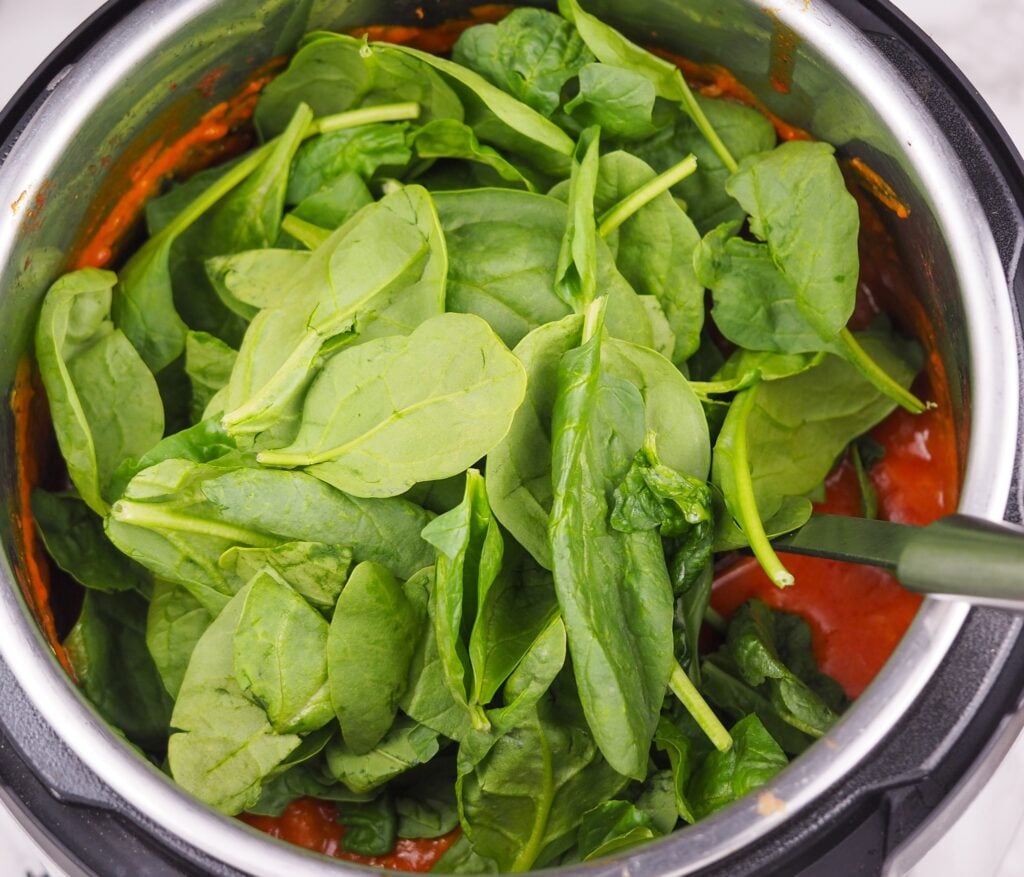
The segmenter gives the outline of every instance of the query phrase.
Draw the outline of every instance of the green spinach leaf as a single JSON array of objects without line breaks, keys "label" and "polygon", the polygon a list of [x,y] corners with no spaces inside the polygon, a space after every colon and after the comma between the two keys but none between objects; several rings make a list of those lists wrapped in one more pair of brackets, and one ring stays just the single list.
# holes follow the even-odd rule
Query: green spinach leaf
[{"label": "green spinach leaf", "polygon": [[146,622],[146,644],[164,687],[172,699],[177,697],[194,648],[214,618],[185,586],[157,578],[154,584],[152,598],[149,604]]},{"label": "green spinach leaf", "polygon": [[329,722],[333,714],[328,679],[327,659],[328,625],[320,615],[298,594],[272,572],[264,571],[255,576],[249,585],[234,640],[234,662],[236,679],[245,692],[262,705],[275,732],[280,734],[305,733],[317,730]]},{"label": "green spinach leaf", "polygon": [[308,602],[321,611],[329,613],[333,610],[348,577],[353,558],[351,548],[317,542],[291,541],[269,548],[254,548],[236,547],[229,549],[219,558],[218,565],[234,574],[240,584],[246,583],[263,569],[272,570]]},{"label": "green spinach leaf", "polygon": [[141,456],[160,440],[164,427],[163,407],[155,380],[127,338],[110,321],[111,296],[116,277],[111,272],[85,269],[64,275],[53,284],[45,298],[36,331],[35,350],[59,445],[71,478],[81,497],[96,514],[105,515],[108,509],[107,491],[117,466],[127,458]]},{"label": "green spinach leaf", "polygon": [[38,489],[31,493],[32,514],[48,553],[61,569],[87,588],[108,592],[114,592],[134,590],[145,596],[152,586],[151,578],[145,569],[131,560],[114,547],[104,532],[102,519],[95,515],[82,500],[71,494],[57,494]]},{"label": "green spinach leaf", "polygon": [[563,87],[593,58],[572,26],[558,16],[545,10],[533,8],[521,8],[514,10],[497,24],[483,24],[470,28],[462,34],[452,50],[453,60],[478,73],[494,85],[550,118],[560,105]]},{"label": "green spinach leaf", "polygon": [[611,800],[598,805],[585,813],[579,829],[577,843],[582,861],[588,861],[617,853],[654,839],[660,836],[651,818],[629,801]]},{"label": "green spinach leaf", "polygon": [[168,757],[171,774],[178,784],[205,803],[226,814],[234,815],[255,804],[260,798],[262,784],[302,742],[297,734],[278,735],[273,730],[263,709],[247,698],[234,675],[234,638],[248,593],[244,588],[229,603],[201,637],[193,652],[171,718],[171,726],[178,730],[169,738]]},{"label": "green spinach leaf", "polygon": [[472,315],[445,314],[426,321],[408,336],[377,339],[333,356],[310,389],[296,442],[284,449],[260,452],[258,459],[263,465],[302,466],[311,474],[355,496],[376,497],[396,496],[419,482],[453,476],[483,456],[502,439],[525,393],[526,376],[520,362],[508,351],[484,321]]},{"label": "green spinach leaf", "polygon": [[672,668],[672,594],[659,537],[653,532],[620,533],[608,525],[609,495],[623,479],[644,437],[644,402],[635,385],[601,371],[600,299],[597,308],[590,310],[583,330],[584,346],[565,354],[560,367],[552,426],[552,470],[553,500],[550,525],[554,576],[583,707],[598,746],[614,769],[639,779],[646,775],[647,755]]},{"label": "green spinach leaf", "polygon": [[64,643],[83,691],[104,718],[123,732],[127,738],[148,752],[161,753],[168,736],[172,703],[166,692],[146,647],[145,637],[147,605],[144,598],[133,592],[111,594],[90,590],[86,595],[80,617]]},{"label": "green spinach leaf", "polygon": [[416,605],[407,598],[401,585],[384,566],[363,562],[354,569],[337,603],[327,641],[327,663],[331,700],[346,744],[355,754],[365,754],[379,744],[393,724],[400,699],[407,685],[410,666],[424,620]]}]

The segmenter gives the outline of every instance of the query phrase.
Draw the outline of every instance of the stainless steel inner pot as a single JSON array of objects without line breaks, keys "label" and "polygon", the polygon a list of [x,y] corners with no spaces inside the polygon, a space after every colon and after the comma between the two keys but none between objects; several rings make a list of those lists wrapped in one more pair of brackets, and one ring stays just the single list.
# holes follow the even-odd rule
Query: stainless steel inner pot
[{"label": "stainless steel inner pot", "polygon": [[[968,448],[960,510],[984,517],[1002,519],[1011,489],[1020,417],[1019,343],[1003,265],[980,201],[955,151],[913,90],[865,36],[822,0],[777,0],[770,11],[754,0],[594,0],[591,9],[632,34],[695,58],[723,62],[784,118],[865,159],[890,182],[913,213],[891,226],[934,323],[950,379],[961,444]],[[410,21],[415,3],[360,0],[147,0],[105,34],[84,57],[57,76],[0,168],[0,204],[21,205],[0,224],[0,263],[2,267],[0,385],[11,387],[17,359],[28,347],[40,297],[61,269],[104,179],[105,163],[148,136],[152,122],[174,105],[184,131],[214,102],[230,95],[250,71],[281,51],[303,30]],[[80,759],[145,818],[160,824],[212,857],[253,875],[336,874],[356,867],[329,861],[267,838],[200,805],[127,747],[107,728],[64,675],[29,615],[15,581],[20,560],[15,533],[6,528],[0,579],[0,653],[39,712]],[[831,733],[777,777],[768,789],[783,806],[760,810],[755,795],[689,829],[609,862],[586,866],[587,873],[688,874],[766,839],[866,760],[928,684],[964,622],[968,609],[964,604],[928,600],[885,670]],[[768,85],[771,39],[782,27],[798,39],[792,93],[782,96]],[[443,20],[465,10],[465,5],[439,0],[435,8],[423,3],[429,19]],[[221,69],[213,95],[199,98],[195,88],[207,72]],[[10,472],[14,445],[9,428],[0,440]]]}]

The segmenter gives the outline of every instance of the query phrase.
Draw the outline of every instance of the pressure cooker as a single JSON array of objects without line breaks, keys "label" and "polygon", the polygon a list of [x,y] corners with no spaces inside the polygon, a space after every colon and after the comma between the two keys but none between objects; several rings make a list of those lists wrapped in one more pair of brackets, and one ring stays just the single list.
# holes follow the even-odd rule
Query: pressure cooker
[{"label": "pressure cooker", "polygon": [[[593,0],[592,11],[626,32],[699,60],[726,64],[774,113],[868,162],[892,186],[911,213],[889,225],[929,315],[948,376],[962,461],[961,511],[992,519],[1021,520],[1022,390],[1024,287],[1024,165],[1005,132],[968,81],[920,30],[884,0],[777,0],[769,10],[756,0]],[[696,825],[655,843],[583,867],[589,875],[831,875],[902,873],[988,779],[1024,723],[1024,637],[1019,616],[928,599],[886,667],[832,731],[772,782],[772,808],[747,798]],[[0,224],[0,383],[8,392],[29,342],[41,297],[114,184],[107,162],[150,145],[157,122],[172,113],[183,132],[262,64],[289,51],[304,31],[372,24],[430,24],[466,14],[466,0],[111,0],[75,32],[35,73],[0,115],[0,204],[13,205]],[[62,670],[29,612],[20,585],[27,562],[19,527],[13,414],[6,405],[0,413],[0,480],[3,484],[0,568],[0,797],[49,855],[71,875],[335,875],[364,870],[290,847],[210,810],[186,795],[107,727]],[[782,33],[786,42],[792,87],[775,89],[767,72]]]}]

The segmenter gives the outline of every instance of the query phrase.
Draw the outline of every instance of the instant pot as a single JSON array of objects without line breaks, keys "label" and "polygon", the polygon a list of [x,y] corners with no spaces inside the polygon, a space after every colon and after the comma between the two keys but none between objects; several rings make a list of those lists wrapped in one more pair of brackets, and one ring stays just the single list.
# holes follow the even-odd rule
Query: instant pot
[{"label": "instant pot", "polygon": [[[1021,520],[1021,316],[1024,311],[1024,166],[1006,134],[970,84],[928,38],[884,0],[777,0],[769,10],[758,0],[593,0],[587,7],[636,38],[730,67],[774,112],[871,164],[910,209],[910,217],[888,222],[931,320],[949,379],[962,456],[961,511],[993,519]],[[604,875],[899,874],[914,863],[984,784],[1024,725],[1024,639],[1020,617],[929,599],[883,672],[831,732],[771,783],[772,807],[753,797],[657,843],[570,872]],[[28,349],[39,301],[94,217],[96,198],[109,197],[119,157],[152,144],[170,117],[182,132],[266,61],[289,50],[304,30],[386,23],[429,24],[464,15],[469,4],[455,0],[111,0],[57,50],[18,93],[0,118],[0,200],[5,215],[0,230],[0,386],[11,388],[19,358]],[[15,520],[17,500],[13,418],[6,405],[0,416],[2,503],[0,574],[0,796],[50,856],[71,875],[335,875],[363,870],[274,841],[193,801],[110,731],[65,676],[27,610],[17,582],[25,560]],[[793,81],[786,95],[771,86],[768,67],[781,46],[791,53]]]}]

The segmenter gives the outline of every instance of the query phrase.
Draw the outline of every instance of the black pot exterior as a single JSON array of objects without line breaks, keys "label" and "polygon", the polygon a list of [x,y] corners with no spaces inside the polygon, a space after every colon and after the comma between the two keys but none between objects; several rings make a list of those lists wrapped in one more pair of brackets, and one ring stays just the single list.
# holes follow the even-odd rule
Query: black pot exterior
[{"label": "black pot exterior", "polygon": [[[736,877],[771,874],[834,877],[880,874],[895,852],[933,819],[953,790],[967,782],[997,740],[1018,728],[1012,718],[1021,710],[1024,687],[1024,642],[1020,617],[993,610],[973,609],[931,683],[870,757],[810,807],[764,840],[708,867],[700,874]],[[39,715],[7,665],[0,662],[0,796],[46,851],[71,875],[238,875],[242,873],[203,853],[139,812],[98,778]],[[1024,161],[976,91],[932,42],[885,0],[832,0],[832,5],[864,34],[899,72],[954,147],[985,209],[1012,297],[1018,339],[1024,314],[1024,263],[1020,258],[1024,229]],[[131,0],[111,0],[53,53],[0,115],[0,140],[4,156],[46,94],[49,83],[113,25],[139,5]],[[646,876],[672,871],[672,863],[660,846],[638,857]],[[1021,482],[1015,481],[1006,502],[1005,519],[1022,522]],[[6,489],[13,490],[12,472],[0,475]],[[1018,438],[1016,473],[1022,472],[1022,449]]]}]

